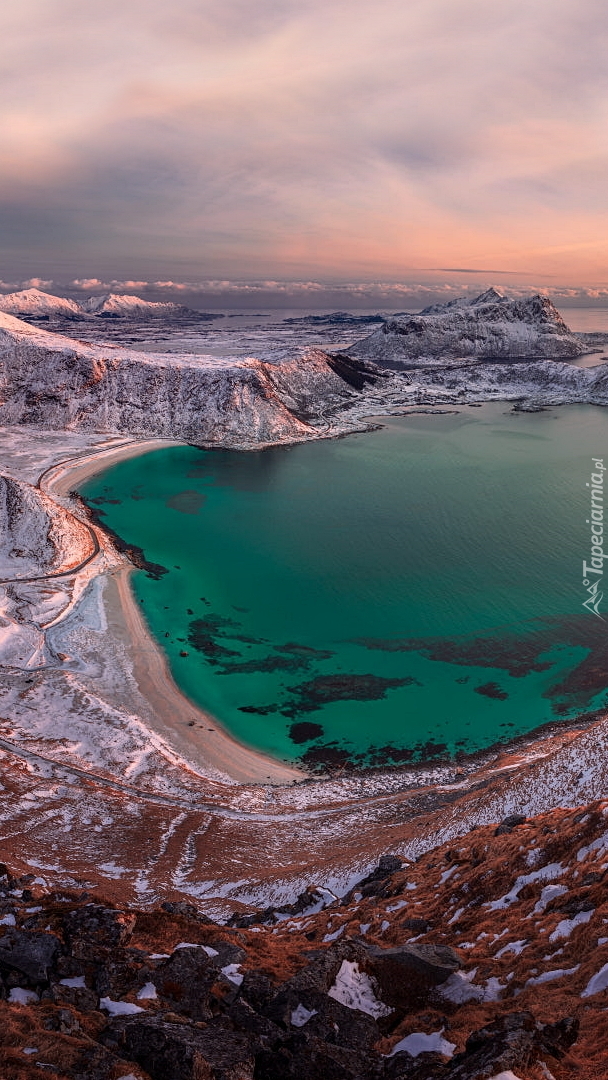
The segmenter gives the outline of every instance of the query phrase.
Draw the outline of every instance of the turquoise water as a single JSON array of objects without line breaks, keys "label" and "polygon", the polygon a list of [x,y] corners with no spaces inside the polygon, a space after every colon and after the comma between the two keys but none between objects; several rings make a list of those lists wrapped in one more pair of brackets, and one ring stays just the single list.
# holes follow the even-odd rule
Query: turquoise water
[{"label": "turquoise water", "polygon": [[604,410],[576,405],[535,414],[511,414],[503,403],[446,415],[389,418],[381,430],[340,439],[250,453],[175,447],[121,462],[82,486],[82,494],[113,530],[160,568],[155,577],[140,569],[132,573],[132,586],[152,631],[165,650],[178,685],[243,741],[282,759],[305,758],[312,767],[345,762],[350,766],[435,758],[478,750],[552,720],[600,707],[608,698],[604,685],[607,624],[583,609],[582,560],[588,554],[587,489],[592,456],[602,456],[607,430]]}]

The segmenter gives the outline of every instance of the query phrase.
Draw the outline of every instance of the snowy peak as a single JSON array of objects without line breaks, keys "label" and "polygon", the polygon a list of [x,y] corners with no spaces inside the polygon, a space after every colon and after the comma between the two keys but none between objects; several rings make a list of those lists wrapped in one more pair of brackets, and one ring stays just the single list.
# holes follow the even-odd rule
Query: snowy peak
[{"label": "snowy peak", "polygon": [[415,361],[424,363],[449,359],[474,358],[503,361],[540,358],[571,359],[584,352],[584,346],[570,330],[549,298],[538,294],[513,301],[491,288],[473,299],[461,298],[427,307],[420,314],[390,319],[383,326],[353,347],[352,354],[385,366],[398,367]]},{"label": "snowy peak", "polygon": [[192,315],[196,314],[185,306],[169,302],[152,302],[133,295],[107,293],[99,296],[92,296],[84,301],[83,308],[88,313],[103,318],[129,318],[146,316],[150,317],[179,317],[185,314]]},{"label": "snowy peak", "polygon": [[78,303],[70,299],[49,294],[35,288],[28,289],[0,296],[0,311],[17,316],[27,316],[41,318],[48,318],[54,316],[73,319],[83,318],[83,309]]},{"label": "snowy peak", "polygon": [[91,296],[82,303],[69,298],[56,296],[35,288],[31,288],[17,292],[0,296],[0,312],[5,312],[19,318],[37,320],[61,319],[84,320],[93,317],[108,319],[151,318],[163,318],[169,320],[186,318],[208,320],[217,316],[195,311],[183,305],[170,302],[152,302],[133,295],[106,293],[100,296]]},{"label": "snowy peak", "polygon": [[470,306],[476,306],[489,303],[508,303],[508,299],[492,286],[477,297],[470,301]]}]

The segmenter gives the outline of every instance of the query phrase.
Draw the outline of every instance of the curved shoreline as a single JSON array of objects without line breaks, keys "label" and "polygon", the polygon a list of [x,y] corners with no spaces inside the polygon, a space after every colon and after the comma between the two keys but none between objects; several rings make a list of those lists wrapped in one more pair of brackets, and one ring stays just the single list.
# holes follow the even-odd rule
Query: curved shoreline
[{"label": "curved shoreline", "polygon": [[[100,568],[99,574],[105,577],[103,600],[108,626],[130,655],[134,679],[151,712],[145,719],[180,754],[222,774],[222,779],[242,784],[290,785],[309,777],[302,770],[266,756],[234,738],[215,717],[203,710],[183,694],[172,677],[166,657],[153,637],[137,604],[129,583],[133,567],[122,559],[119,568],[106,571]],[[49,467],[39,476],[39,487],[51,496],[68,497],[75,486],[120,460],[137,456],[168,446],[181,445],[172,440],[146,440],[126,443],[72,457]],[[100,526],[88,524],[98,538],[102,550],[112,544]],[[213,776],[204,778],[212,782]]]}]

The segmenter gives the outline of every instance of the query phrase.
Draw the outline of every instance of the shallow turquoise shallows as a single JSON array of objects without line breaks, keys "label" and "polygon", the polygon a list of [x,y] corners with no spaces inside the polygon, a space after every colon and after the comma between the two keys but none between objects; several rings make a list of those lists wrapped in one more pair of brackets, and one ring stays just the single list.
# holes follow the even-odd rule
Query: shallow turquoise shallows
[{"label": "shallow turquoise shallows", "polygon": [[[385,420],[381,431],[251,453],[174,447],[122,462],[85,484],[82,493],[108,526],[167,572],[134,571],[131,582],[153,634],[164,648],[178,686],[244,742],[284,759],[303,758],[313,767],[419,761],[475,751],[555,720],[598,708],[608,699],[603,683],[608,669],[607,624],[583,606],[582,562],[589,554],[589,482],[592,456],[608,458],[607,415],[602,409],[575,405],[534,414],[513,414],[504,403],[447,415],[413,415]],[[608,619],[608,599],[599,609]]]}]

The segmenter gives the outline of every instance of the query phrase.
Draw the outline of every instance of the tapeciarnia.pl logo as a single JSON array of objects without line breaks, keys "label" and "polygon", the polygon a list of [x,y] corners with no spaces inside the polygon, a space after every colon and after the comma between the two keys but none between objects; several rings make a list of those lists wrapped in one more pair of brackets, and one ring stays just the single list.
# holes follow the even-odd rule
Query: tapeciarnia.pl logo
[{"label": "tapeciarnia.pl logo", "polygon": [[590,518],[585,521],[591,528],[591,549],[590,562],[583,560],[583,583],[589,596],[583,603],[583,607],[605,621],[599,610],[599,606],[604,594],[600,591],[604,569],[604,559],[608,558],[608,554],[603,553],[604,505],[604,473],[606,468],[601,458],[592,458],[593,469],[590,480],[586,485],[590,490],[590,499],[591,503]]}]

